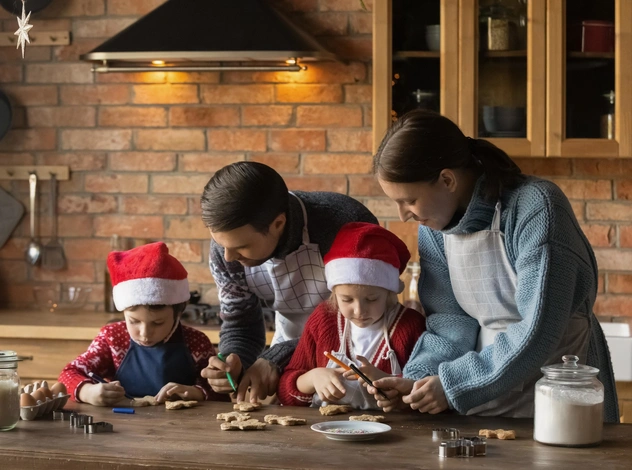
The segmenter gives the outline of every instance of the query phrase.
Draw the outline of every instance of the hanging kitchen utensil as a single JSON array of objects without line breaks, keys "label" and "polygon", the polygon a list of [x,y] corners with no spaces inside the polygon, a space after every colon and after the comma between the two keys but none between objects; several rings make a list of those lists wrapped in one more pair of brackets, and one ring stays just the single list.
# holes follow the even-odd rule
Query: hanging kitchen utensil
[{"label": "hanging kitchen utensil", "polygon": [[6,94],[4,94],[0,89],[0,141],[6,134],[11,127],[12,119],[12,108],[9,100]]},{"label": "hanging kitchen utensil", "polygon": [[[18,16],[22,13],[22,0],[0,0],[0,5],[7,11],[13,15]],[[28,12],[35,13],[42,10],[50,4],[52,0],[25,0],[25,10]]]},{"label": "hanging kitchen utensil", "polygon": [[42,267],[46,269],[54,271],[64,269],[66,262],[63,246],[59,242],[57,235],[58,230],[57,223],[57,182],[55,173],[51,173],[50,186],[50,208],[49,212],[52,220],[52,235],[51,239],[42,249]]},{"label": "hanging kitchen utensil", "polygon": [[1,249],[17,226],[24,213],[24,208],[21,203],[1,188],[0,189],[0,247]]},{"label": "hanging kitchen utensil", "polygon": [[36,240],[35,229],[35,212],[36,204],[37,174],[33,171],[29,176],[29,186],[30,208],[30,232],[31,238],[25,254],[27,261],[32,265],[36,265],[40,261],[41,249],[40,243]]}]

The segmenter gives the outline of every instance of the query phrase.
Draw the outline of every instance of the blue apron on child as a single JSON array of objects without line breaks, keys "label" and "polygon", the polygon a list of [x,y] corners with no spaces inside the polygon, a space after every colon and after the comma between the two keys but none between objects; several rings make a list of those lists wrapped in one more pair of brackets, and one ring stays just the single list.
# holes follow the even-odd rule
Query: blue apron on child
[{"label": "blue apron on child", "polygon": [[184,340],[181,325],[179,325],[167,342],[163,342],[150,347],[141,346],[130,339],[130,348],[115,375],[115,380],[119,381],[127,393],[136,397],[142,397],[148,395],[155,396],[163,386],[170,382],[191,386],[196,383],[196,369],[192,356]]}]

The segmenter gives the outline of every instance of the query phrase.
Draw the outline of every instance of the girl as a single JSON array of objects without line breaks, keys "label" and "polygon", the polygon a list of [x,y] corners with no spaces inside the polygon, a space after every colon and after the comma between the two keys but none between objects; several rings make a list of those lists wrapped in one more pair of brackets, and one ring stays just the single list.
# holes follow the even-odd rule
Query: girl
[{"label": "girl", "polygon": [[[167,246],[162,241],[138,247],[125,252],[113,252],[109,254],[107,261],[113,285],[113,296],[116,307],[124,313],[125,321],[109,324],[103,327],[86,352],[82,354],[64,368],[58,380],[64,384],[75,401],[110,407],[127,396],[142,397],[151,394],[160,403],[175,395],[194,400],[217,398],[200,374],[215,351],[206,335],[199,331],[180,324],[180,316],[190,296],[186,270],[178,260],[169,254]],[[94,383],[89,376],[89,372],[114,381],[105,383]]]},{"label": "girl", "polygon": [[402,395],[403,402],[422,412],[438,413],[450,407],[464,414],[518,417],[533,417],[534,384],[541,376],[540,367],[559,362],[564,354],[578,355],[581,361],[600,370],[599,378],[605,387],[605,421],[618,422],[616,391],[607,344],[593,311],[598,281],[597,264],[589,242],[583,234],[569,202],[561,190],[551,182],[524,175],[506,153],[485,140],[465,137],[457,126],[446,118],[431,112],[417,110],[407,114],[395,123],[383,140],[374,158],[374,170],[383,191],[397,204],[401,220],[413,219],[419,222],[418,240],[421,262],[424,267],[419,283],[419,295],[426,311],[428,331],[422,335],[404,371],[405,379],[389,378],[377,381],[374,386],[393,389],[386,394],[393,399],[380,402],[388,411]]},{"label": "girl", "polygon": [[411,255],[405,245],[397,236],[377,225],[365,223],[350,223],[343,226],[337,235],[330,250],[324,259],[327,284],[332,293],[331,299],[320,304],[309,318],[292,359],[280,379],[278,395],[281,404],[298,406],[305,405],[320,406],[324,401],[350,405],[358,409],[378,409],[376,401],[357,380],[345,380],[343,370],[325,356],[324,352],[330,352],[344,363],[354,362],[371,380],[384,376],[401,374],[401,366],[406,362],[415,343],[424,329],[425,320],[421,314],[398,303],[396,293],[401,291],[400,277]]}]

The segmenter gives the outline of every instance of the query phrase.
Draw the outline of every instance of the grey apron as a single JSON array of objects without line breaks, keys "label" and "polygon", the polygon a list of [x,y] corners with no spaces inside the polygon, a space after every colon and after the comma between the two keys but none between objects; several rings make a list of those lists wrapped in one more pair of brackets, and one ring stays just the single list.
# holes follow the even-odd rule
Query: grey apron
[{"label": "grey apron", "polygon": [[259,266],[251,267],[245,267],[246,281],[251,291],[276,311],[275,320],[275,334],[272,341],[271,346],[300,337],[309,316],[318,304],[329,298],[330,292],[326,283],[324,271],[324,263],[318,245],[310,242],[307,226],[307,214],[303,203],[298,197],[291,193],[297,199],[301,206],[303,213],[304,223],[302,235],[302,245],[295,251],[290,253],[283,259],[271,259]]},{"label": "grey apron", "polygon": [[[515,299],[517,280],[516,274],[507,256],[505,248],[504,235],[500,230],[501,208],[499,201],[496,205],[490,229],[467,234],[444,234],[445,251],[453,292],[458,303],[467,314],[478,320],[480,327],[477,345],[477,353],[493,345],[496,335],[504,333],[509,325],[522,321]],[[506,393],[484,404],[468,410],[467,415],[519,417],[533,417],[534,403],[534,384],[540,377],[539,373],[532,377],[525,377],[525,381]],[[590,332],[589,317],[585,314],[574,312],[571,316],[563,339],[544,365],[558,363],[564,354],[573,354],[579,356],[581,362],[585,362]]]}]

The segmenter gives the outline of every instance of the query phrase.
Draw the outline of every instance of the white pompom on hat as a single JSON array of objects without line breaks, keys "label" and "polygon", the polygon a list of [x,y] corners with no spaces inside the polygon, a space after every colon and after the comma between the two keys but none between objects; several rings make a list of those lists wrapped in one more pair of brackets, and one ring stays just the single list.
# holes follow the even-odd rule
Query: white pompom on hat
[{"label": "white pompom on hat", "polygon": [[381,287],[396,293],[401,292],[403,285],[400,281],[400,275],[404,270],[410,258],[410,253],[404,242],[391,232],[376,224],[354,222],[346,224],[339,230],[329,251],[324,258],[327,286],[331,291],[336,285],[349,284],[374,286]]},{"label": "white pompom on hat", "polygon": [[107,263],[113,287],[113,298],[116,308],[121,311],[133,306],[146,305],[173,305],[188,301],[190,296],[186,270],[176,258],[170,255],[167,245],[161,241],[145,245],[126,251],[117,251],[109,253]]}]

